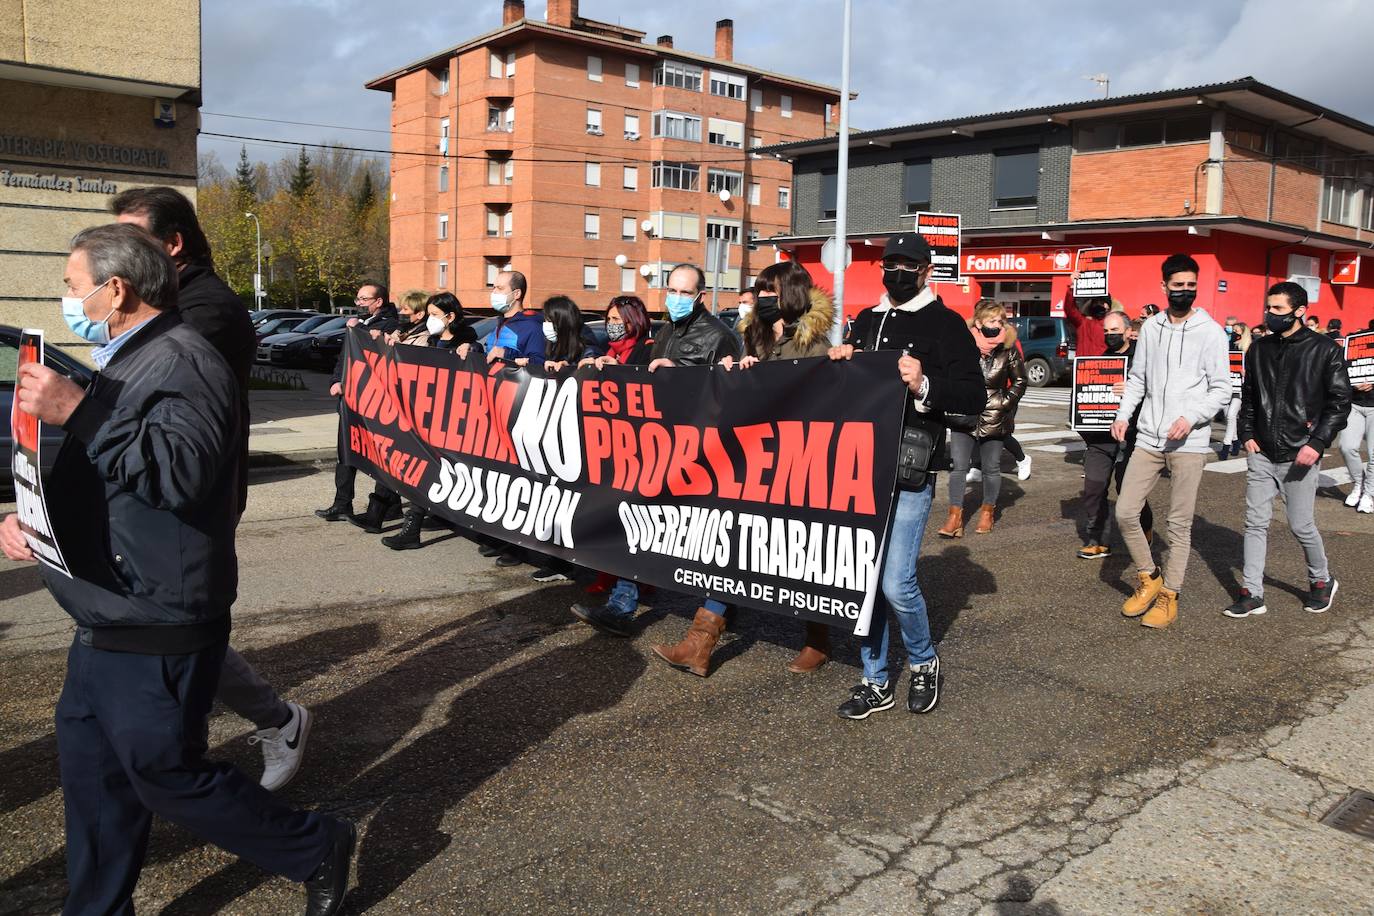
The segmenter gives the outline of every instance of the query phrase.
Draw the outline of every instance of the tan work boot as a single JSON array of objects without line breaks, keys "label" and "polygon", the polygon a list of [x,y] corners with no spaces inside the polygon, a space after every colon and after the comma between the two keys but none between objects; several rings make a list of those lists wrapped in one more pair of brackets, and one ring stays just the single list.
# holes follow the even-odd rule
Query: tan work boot
[{"label": "tan work boot", "polygon": [[1139,617],[1147,612],[1162,587],[1162,575],[1152,571],[1137,571],[1138,583],[1132,596],[1125,601],[1122,608],[1122,615],[1129,618]]},{"label": "tan work boot", "polygon": [[806,637],[804,646],[799,653],[786,667],[789,672],[801,674],[812,673],[828,661],[830,649],[829,626],[816,622],[807,622],[806,627]]},{"label": "tan work boot", "polygon": [[963,510],[961,506],[950,506],[946,524],[936,532],[939,536],[947,538],[961,538],[963,534]]},{"label": "tan work boot", "polygon": [[701,607],[697,612],[691,626],[681,642],[673,646],[653,645],[653,652],[675,668],[688,671],[700,677],[707,677],[709,670],[710,656],[725,626],[725,616],[713,613]]},{"label": "tan work boot", "polygon": [[1141,620],[1142,626],[1158,629],[1165,629],[1177,619],[1178,611],[1178,593],[1166,588],[1161,588],[1151,607]]},{"label": "tan work boot", "polygon": [[994,525],[995,505],[983,504],[980,509],[979,516],[979,520],[976,529],[976,533],[990,533]]}]

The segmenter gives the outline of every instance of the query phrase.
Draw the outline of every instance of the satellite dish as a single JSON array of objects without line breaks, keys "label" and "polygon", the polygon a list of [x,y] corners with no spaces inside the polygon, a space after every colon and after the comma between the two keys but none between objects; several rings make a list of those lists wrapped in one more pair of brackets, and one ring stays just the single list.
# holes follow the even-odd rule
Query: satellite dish
[{"label": "satellite dish", "polygon": [[719,197],[722,202],[729,202],[731,198],[731,192],[727,189],[722,189],[719,193]]},{"label": "satellite dish", "polygon": [[617,266],[624,267],[628,260],[625,254],[622,253],[615,256],[614,260]]},{"label": "satellite dish", "polygon": [[654,225],[653,221],[649,219],[646,219],[641,222],[640,227],[645,233],[652,233],[654,229]]},{"label": "satellite dish", "polygon": [[653,269],[651,265],[646,263],[641,266],[639,270],[640,274],[644,277],[649,277]]}]

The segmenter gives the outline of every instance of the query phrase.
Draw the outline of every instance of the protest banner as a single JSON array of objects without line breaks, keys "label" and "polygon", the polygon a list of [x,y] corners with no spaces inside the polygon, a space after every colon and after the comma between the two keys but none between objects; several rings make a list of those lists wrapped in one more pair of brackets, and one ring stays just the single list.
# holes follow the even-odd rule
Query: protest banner
[{"label": "protest banner", "polygon": [[[12,474],[17,516],[22,531],[35,557],[43,564],[67,576],[71,575],[54,534],[46,503],[41,473],[42,423],[35,417],[20,411],[17,389],[12,401],[11,423],[12,433]],[[16,371],[31,363],[43,364],[44,339],[42,331],[25,329],[21,332]]]},{"label": "protest banner", "polygon": [[1242,392],[1243,385],[1244,361],[1245,353],[1238,351],[1231,351],[1229,354],[1229,361],[1232,393],[1238,395]]},{"label": "protest banner", "polygon": [[923,212],[917,212],[914,231],[925,239],[931,249],[932,269],[928,279],[930,283],[944,282],[961,283],[961,215]]},{"label": "protest banner", "polygon": [[591,569],[678,591],[865,632],[881,572],[881,554],[892,501],[906,392],[896,374],[897,352],[857,354],[852,361],[787,360],[731,372],[715,367],[680,367],[650,373],[644,367],[568,370],[555,374],[433,348],[387,346],[356,330],[347,337],[344,385],[345,459],[424,508],[469,529]]},{"label": "protest banner", "polygon": [[1349,377],[1351,384],[1367,384],[1374,383],[1374,331],[1352,334],[1347,337],[1345,343],[1345,355]]},{"label": "protest banner", "polygon": [[1092,356],[1074,358],[1071,410],[1071,427],[1078,432],[1101,432],[1109,430],[1114,421],[1122,396],[1116,393],[1113,386],[1126,381],[1127,367],[1127,356]]},{"label": "protest banner", "polygon": [[1075,258],[1073,296],[1080,298],[1103,298],[1109,295],[1108,275],[1111,247],[1102,247],[1079,249]]}]

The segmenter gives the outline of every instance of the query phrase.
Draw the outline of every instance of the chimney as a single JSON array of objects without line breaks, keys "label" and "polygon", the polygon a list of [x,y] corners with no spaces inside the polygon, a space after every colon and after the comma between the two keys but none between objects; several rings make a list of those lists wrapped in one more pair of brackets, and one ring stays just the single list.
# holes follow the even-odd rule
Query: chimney
[{"label": "chimney", "polygon": [[546,10],[546,21],[551,24],[571,28],[578,17],[578,0],[548,0]]},{"label": "chimney", "polygon": [[668,48],[673,48],[673,37],[670,35],[661,35],[656,39],[656,44],[661,47]]},{"label": "chimney", "polygon": [[504,0],[503,7],[503,26],[508,26],[525,18],[525,5],[524,0]]},{"label": "chimney", "polygon": [[728,61],[733,60],[733,19],[721,19],[716,22],[715,30],[715,58]]}]

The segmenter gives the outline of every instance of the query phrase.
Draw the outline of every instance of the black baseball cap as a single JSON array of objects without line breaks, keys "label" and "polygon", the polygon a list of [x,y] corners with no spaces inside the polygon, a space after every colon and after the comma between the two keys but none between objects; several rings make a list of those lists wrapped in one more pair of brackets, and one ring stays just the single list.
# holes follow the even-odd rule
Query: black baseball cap
[{"label": "black baseball cap", "polygon": [[883,258],[898,256],[904,256],[920,263],[929,263],[931,259],[931,249],[924,237],[915,233],[903,233],[893,236],[887,241],[883,253]]}]

